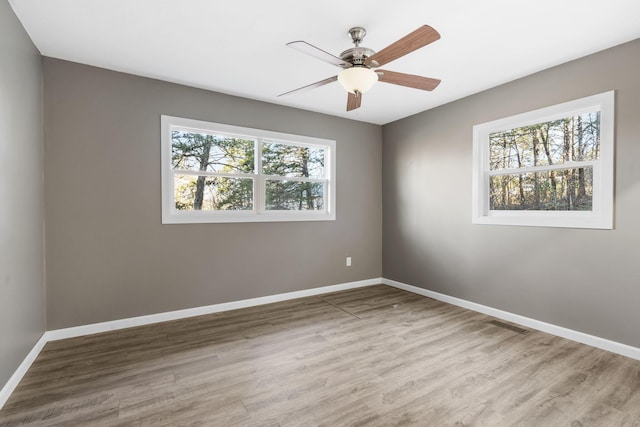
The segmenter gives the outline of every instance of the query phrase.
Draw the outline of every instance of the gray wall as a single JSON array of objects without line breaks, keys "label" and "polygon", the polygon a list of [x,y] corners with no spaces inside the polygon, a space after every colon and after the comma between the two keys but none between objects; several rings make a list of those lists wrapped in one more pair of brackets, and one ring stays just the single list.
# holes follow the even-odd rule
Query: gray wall
[{"label": "gray wall", "polygon": [[[383,126],[383,273],[384,277],[639,347],[640,253],[640,169],[637,164],[640,156],[640,39],[630,43],[556,67],[438,108]],[[597,230],[479,225],[471,225],[472,125],[613,89],[616,89],[616,157],[615,230]]]},{"label": "gray wall", "polygon": [[[288,292],[372,278],[381,277],[381,127],[230,96],[53,59],[44,58],[45,169],[45,199],[47,231],[47,329],[53,329]],[[160,118],[161,114],[337,140],[337,221],[322,222],[162,225],[160,182]],[[353,256],[353,267],[345,267],[346,252]]]},{"label": "gray wall", "polygon": [[6,1],[0,1],[0,101],[0,389],[4,385],[45,330],[44,297],[44,265],[42,155],[42,127],[41,98],[42,68],[41,57]]}]

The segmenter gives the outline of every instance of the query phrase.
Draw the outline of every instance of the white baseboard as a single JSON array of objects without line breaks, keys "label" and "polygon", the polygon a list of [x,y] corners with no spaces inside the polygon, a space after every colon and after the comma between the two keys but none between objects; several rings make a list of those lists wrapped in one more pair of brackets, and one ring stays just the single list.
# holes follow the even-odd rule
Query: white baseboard
[{"label": "white baseboard", "polygon": [[144,325],[180,319],[226,311],[262,305],[321,294],[367,286],[381,283],[382,278],[374,278],[365,280],[321,287],[267,296],[198,307],[167,312],[129,318],[49,331],[45,332],[49,341],[64,339]]},{"label": "white baseboard", "polygon": [[495,317],[578,342],[615,353],[638,360],[640,360],[640,348],[635,347],[559,326],[505,311],[425,289],[389,279],[383,278],[381,283],[434,299]]},{"label": "white baseboard", "polygon": [[4,386],[0,391],[0,410],[2,408],[12,393],[37,357],[47,341],[46,334],[45,332],[40,338]]}]

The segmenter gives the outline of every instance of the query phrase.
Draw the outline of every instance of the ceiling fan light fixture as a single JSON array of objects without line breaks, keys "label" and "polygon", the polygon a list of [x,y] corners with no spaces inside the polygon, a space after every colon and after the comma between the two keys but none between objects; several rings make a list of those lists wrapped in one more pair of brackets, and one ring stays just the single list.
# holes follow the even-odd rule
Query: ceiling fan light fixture
[{"label": "ceiling fan light fixture", "polygon": [[372,69],[361,66],[356,66],[345,69],[338,74],[338,80],[340,83],[347,91],[355,94],[357,92],[364,93],[370,89],[378,80],[378,76]]}]

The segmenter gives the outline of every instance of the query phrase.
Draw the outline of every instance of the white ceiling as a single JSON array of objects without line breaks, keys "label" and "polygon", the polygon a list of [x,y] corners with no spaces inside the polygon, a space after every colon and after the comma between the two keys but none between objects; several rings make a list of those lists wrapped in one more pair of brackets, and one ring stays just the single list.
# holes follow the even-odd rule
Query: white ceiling
[{"label": "white ceiling", "polygon": [[[640,0],[543,0],[529,1],[503,0],[399,0],[395,1],[331,0],[308,2],[296,0],[10,0],[13,8],[37,47],[43,55],[273,103],[379,124],[385,124],[515,79],[640,37]],[[336,75],[341,69],[284,46],[289,41],[304,40],[336,55],[353,46],[347,32],[352,26],[364,26],[368,32],[362,45],[378,51],[425,23],[440,31],[442,39],[384,66],[389,70],[438,78],[443,82],[432,93],[379,82],[364,95],[362,108],[346,113],[346,93],[337,82],[306,92],[278,98],[278,94]]]}]

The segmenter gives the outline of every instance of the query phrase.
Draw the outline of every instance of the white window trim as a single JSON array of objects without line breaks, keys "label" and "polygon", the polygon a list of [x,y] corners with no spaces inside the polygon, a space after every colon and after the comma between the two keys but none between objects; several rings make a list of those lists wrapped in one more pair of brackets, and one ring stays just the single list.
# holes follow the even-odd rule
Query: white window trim
[{"label": "white window trim", "polygon": [[[162,224],[200,223],[268,222],[299,221],[328,221],[336,219],[336,142],[331,140],[242,127],[170,116],[161,115],[161,126]],[[257,140],[255,173],[246,175],[254,179],[254,211],[180,211],[175,209],[174,172],[171,167],[171,128],[190,129],[196,132],[204,132],[239,136],[245,139]],[[325,169],[328,183],[325,184],[326,205],[323,211],[269,211],[262,209],[265,179],[275,179],[325,182],[325,179],[282,177],[274,177],[258,173],[261,163],[261,140],[266,140],[302,146],[321,147],[327,149]],[[214,175],[230,175],[222,173],[207,173]]]},{"label": "white window trim", "polygon": [[[472,218],[472,223],[479,224],[533,226],[608,229],[613,229],[614,169],[614,90],[599,94],[513,116],[473,126]],[[576,164],[593,167],[593,202],[592,211],[506,211],[489,209],[489,174],[499,174],[500,170],[489,172],[489,135],[498,131],[526,126],[588,112],[600,110],[600,159],[592,162],[566,163],[557,168],[565,169]]]}]

